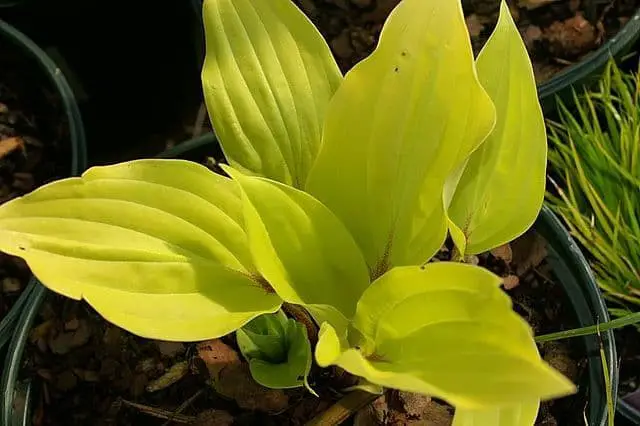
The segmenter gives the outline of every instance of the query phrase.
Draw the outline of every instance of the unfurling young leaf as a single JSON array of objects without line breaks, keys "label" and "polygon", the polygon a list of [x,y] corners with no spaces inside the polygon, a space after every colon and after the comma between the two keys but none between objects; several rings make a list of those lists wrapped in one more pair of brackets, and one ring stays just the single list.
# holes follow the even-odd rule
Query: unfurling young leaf
[{"label": "unfurling young leaf", "polygon": [[335,364],[378,385],[430,395],[445,400],[459,409],[476,410],[517,404],[534,399],[544,399],[567,395],[575,390],[574,385],[540,358],[529,327],[525,321],[513,311],[509,297],[500,289],[500,278],[484,269],[466,264],[444,262],[428,264],[424,267],[401,267],[392,269],[372,284],[361,297],[348,339],[351,347],[345,347],[329,324],[323,324],[315,356],[320,366]]},{"label": "unfurling young leaf", "polygon": [[23,258],[38,278],[52,290],[74,299],[84,298],[106,319],[138,335],[161,340],[190,341],[219,337],[233,331],[260,314],[278,310],[282,300],[263,286],[251,261],[245,233],[241,226],[241,202],[236,184],[229,179],[213,173],[203,166],[182,160],[139,160],[111,166],[91,168],[80,177],[61,180],[44,186],[27,195],[4,204],[0,209],[0,250]]},{"label": "unfurling young leaf", "polygon": [[369,283],[368,271],[361,253],[352,237],[333,213],[311,195],[286,185],[268,179],[244,175],[228,166],[223,168],[240,185],[243,195],[245,228],[249,239],[249,246],[258,270],[286,302],[305,306],[319,323],[329,321],[344,334],[348,320],[354,316],[357,302]]},{"label": "unfurling young leaf", "polygon": [[254,319],[236,332],[238,345],[242,353],[247,359],[254,358],[259,358],[274,363],[279,363],[285,361],[287,354],[286,331],[288,317],[280,310],[273,314],[264,314]]},{"label": "unfurling young leaf", "polygon": [[305,386],[311,393],[315,394],[308,384],[307,379],[311,366],[312,358],[312,353],[305,326],[292,319],[288,319],[281,310],[274,314],[266,314],[256,318],[237,331],[236,336],[239,348],[249,363],[251,373],[254,379],[263,386],[271,388],[291,388]]},{"label": "unfurling young leaf", "polygon": [[[456,237],[460,232],[465,235],[466,254],[475,254],[487,251],[510,241],[521,235],[533,224],[542,206],[545,186],[547,143],[544,119],[538,99],[532,66],[526,48],[506,4],[503,0],[498,25],[477,59],[478,75],[483,86],[491,97],[497,109],[497,121],[495,129],[483,144],[470,157],[453,196],[448,212],[452,222],[452,234]],[[459,250],[465,254],[464,246],[456,241]]]},{"label": "unfurling young leaf", "polygon": [[236,168],[301,188],[316,157],[321,139],[322,126],[328,103],[343,78],[328,47],[316,28],[290,0],[205,0],[203,10],[206,39],[206,56],[202,74],[203,89],[210,117],[227,159]]},{"label": "unfurling young leaf", "polygon": [[445,238],[447,225],[443,204],[443,188],[446,178],[484,140],[494,126],[495,112],[491,101],[479,83],[474,67],[473,56],[460,1],[403,0],[395,9],[384,26],[378,46],[371,56],[354,67],[348,74],[332,100],[327,113],[321,150],[309,177],[307,190],[327,206],[343,221],[358,243],[374,278],[393,266],[423,264],[441,247]]}]

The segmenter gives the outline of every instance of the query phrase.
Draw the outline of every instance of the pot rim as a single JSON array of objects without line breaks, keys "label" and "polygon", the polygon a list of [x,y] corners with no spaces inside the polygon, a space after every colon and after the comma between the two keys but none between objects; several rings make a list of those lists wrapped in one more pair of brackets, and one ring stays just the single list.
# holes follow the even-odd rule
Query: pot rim
[{"label": "pot rim", "polygon": [[[75,176],[82,172],[86,166],[86,141],[82,117],[73,92],[59,67],[54,62],[41,48],[22,32],[6,22],[0,19],[0,36],[24,52],[24,54],[36,63],[44,75],[55,88],[60,99],[68,122],[69,130],[69,141],[71,145],[71,154],[70,175]],[[23,315],[18,311],[26,305],[32,304],[32,296],[36,295],[42,286],[34,283],[35,279],[33,277],[20,299],[21,303],[15,304],[0,325],[0,330],[8,335],[16,322],[21,323]],[[17,371],[3,370],[2,384],[13,377],[14,383]],[[2,407],[0,414],[0,421],[7,412],[8,414],[11,407]],[[0,350],[6,341],[3,335],[0,339]],[[9,350],[15,350],[13,341]],[[0,424],[9,424],[1,420]],[[21,354],[23,348],[18,348]]]}]

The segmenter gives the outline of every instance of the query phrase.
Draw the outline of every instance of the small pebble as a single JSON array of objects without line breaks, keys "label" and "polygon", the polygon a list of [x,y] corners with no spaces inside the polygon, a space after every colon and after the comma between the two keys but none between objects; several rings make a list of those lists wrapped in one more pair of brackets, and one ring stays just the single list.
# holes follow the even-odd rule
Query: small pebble
[{"label": "small pebble", "polygon": [[509,275],[503,278],[503,285],[506,291],[507,290],[511,290],[518,286],[520,282],[519,277],[515,275]]}]

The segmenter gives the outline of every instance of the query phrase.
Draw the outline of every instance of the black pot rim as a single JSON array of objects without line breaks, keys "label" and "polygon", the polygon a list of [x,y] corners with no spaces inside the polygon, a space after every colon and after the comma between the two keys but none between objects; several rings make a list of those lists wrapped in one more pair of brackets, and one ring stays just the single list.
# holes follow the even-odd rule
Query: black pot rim
[{"label": "black pot rim", "polygon": [[85,133],[82,119],[79,107],[76,101],[75,96],[62,71],[48,55],[39,46],[23,33],[8,23],[0,19],[0,37],[6,37],[9,41],[18,46],[39,65],[42,71],[57,90],[62,102],[69,123],[70,141],[72,150],[71,167],[70,174],[75,177],[86,168],[87,160]]},{"label": "black pot rim", "polygon": [[[609,321],[610,317],[601,291],[587,260],[578,245],[560,220],[550,208],[544,205],[534,227],[541,231],[553,249],[566,265],[577,284],[564,280],[559,280],[572,303],[580,327],[590,326]],[[608,415],[604,381],[604,374],[599,355],[589,357],[589,402],[590,426],[606,426]],[[598,352],[600,342],[603,348],[609,371],[609,376],[615,405],[617,396],[619,369],[613,329],[601,333],[599,342],[597,336],[586,336],[582,338],[590,352]]]},{"label": "black pot rim", "polygon": [[[70,175],[76,175],[82,172],[86,166],[86,145],[84,128],[79,108],[76,102],[75,97],[60,69],[46,53],[27,36],[3,20],[0,20],[0,36],[19,48],[38,65],[42,72],[55,88],[61,100],[69,126],[69,136],[71,147],[71,164]],[[15,305],[0,326],[3,333],[10,333],[13,326],[12,322],[20,323],[23,315],[18,311],[23,307],[32,304],[32,296],[39,292],[41,285],[35,283],[35,279],[32,279],[28,287],[28,292],[21,297],[22,303]],[[11,379],[15,380],[16,371],[3,370],[2,384]],[[12,341],[9,352],[18,350],[22,354],[22,348],[17,348]],[[0,424],[10,424],[2,420],[5,412],[0,412]],[[13,395],[13,383],[9,392]],[[7,388],[2,386],[3,393]]]},{"label": "black pot rim", "polygon": [[592,76],[599,71],[603,69],[612,58],[616,58],[625,53],[628,48],[640,37],[640,8],[638,8],[625,25],[620,29],[616,35],[608,40],[600,47],[587,55],[574,65],[570,66],[556,74],[549,80],[538,86],[538,95],[541,103],[554,102],[557,94],[565,91],[580,83],[585,82]]},{"label": "black pot rim", "polygon": [[624,401],[624,399],[620,398],[617,405],[617,413],[631,422],[635,425],[640,424],[640,411],[635,408],[630,404]]}]

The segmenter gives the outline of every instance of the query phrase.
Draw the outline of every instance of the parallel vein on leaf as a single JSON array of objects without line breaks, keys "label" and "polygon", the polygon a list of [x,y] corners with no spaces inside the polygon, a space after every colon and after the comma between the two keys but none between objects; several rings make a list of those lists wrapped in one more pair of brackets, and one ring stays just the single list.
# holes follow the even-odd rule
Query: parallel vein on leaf
[{"label": "parallel vein on leaf", "polygon": [[[210,200],[203,196],[191,191],[174,186],[146,180],[123,178],[117,177],[119,178],[91,178],[87,179],[87,182],[115,182],[113,183],[125,182],[147,186],[156,186],[163,189],[160,190],[169,192],[173,191],[178,199],[190,198],[194,197],[205,202],[207,211],[214,211],[225,217],[236,225],[239,232],[244,232],[242,229],[242,224],[238,222],[237,217],[233,217],[224,210]],[[121,198],[109,198],[116,200],[124,200]],[[94,197],[98,199],[103,197]],[[27,202],[32,202],[30,201],[24,200]],[[80,178],[84,180],[86,178]],[[193,223],[191,224],[199,226]]]},{"label": "parallel vein on leaf", "polygon": [[[300,171],[302,168],[302,157],[304,137],[310,137],[302,129],[303,118],[298,109],[297,102],[299,102],[300,96],[294,96],[291,85],[287,83],[287,95],[294,111],[294,115],[299,118],[295,122],[297,125],[297,134],[294,142],[287,129],[287,137],[291,144],[295,143],[295,150],[292,145],[292,163],[294,169],[291,173],[293,182],[295,187],[300,188],[303,183],[298,180],[301,178]],[[306,79],[306,89],[312,93],[312,85],[300,51],[296,46],[295,39],[292,44],[297,48],[287,50],[287,54],[291,54],[296,55],[299,60],[299,64],[298,68]],[[283,66],[283,61],[281,57],[282,52],[276,46],[271,38],[267,36],[267,41],[275,54],[273,58],[277,64],[282,74],[287,77],[288,83],[293,76],[287,74],[287,67]],[[317,106],[315,102],[310,102],[314,112],[313,117],[317,117]],[[268,31],[262,19],[259,19],[264,30],[268,35]],[[255,11],[257,7],[249,2]],[[297,151],[297,157],[293,151]],[[280,109],[280,114],[282,117],[282,112]]]},{"label": "parallel vein on leaf", "polygon": [[[257,146],[252,143],[252,138],[248,136],[245,129],[238,120],[239,115],[238,110],[229,91],[229,83],[225,79],[226,73],[222,72],[216,67],[209,66],[211,72],[215,72],[216,76],[221,80],[221,86],[216,88],[223,91],[228,105],[232,111],[232,115],[236,120],[236,126],[234,126],[234,132],[241,132],[244,140],[243,148],[252,151],[258,159],[261,157],[258,152]],[[235,66],[236,75],[240,77],[246,91],[251,92],[250,87],[236,59],[231,45],[228,39],[221,37],[224,41],[228,50],[228,56],[230,56]],[[273,130],[267,123],[267,121],[257,102],[253,96],[250,96],[249,99],[255,109],[260,112],[259,117],[262,121],[262,126],[270,135],[273,140],[276,140]],[[215,48],[208,50],[215,55],[217,64],[222,62],[220,54]],[[224,22],[218,8],[215,8],[220,26],[224,27]],[[282,159],[284,160],[284,156],[277,142],[276,147]],[[260,167],[264,167],[261,163]]]},{"label": "parallel vein on leaf", "polygon": [[[265,87],[268,88],[271,104],[276,106],[278,113],[274,117],[279,118],[279,127],[283,130],[287,140],[291,141],[292,139],[285,121],[282,109],[270,80],[265,73],[263,69],[259,67],[256,70],[260,75]],[[261,110],[252,95],[251,98],[256,109],[260,111],[263,122],[270,134],[275,146],[283,159],[284,167],[288,169],[289,175],[293,180],[295,177],[294,171],[289,169],[289,162],[286,161],[282,145],[279,137],[274,134],[270,125],[271,117],[267,119],[263,110]],[[241,25],[245,36],[247,45],[251,48],[254,57],[259,61],[259,56],[255,47],[251,41],[246,25],[241,18],[235,2],[230,1],[231,8],[235,14],[238,21]],[[253,93],[257,92],[249,87],[246,77],[243,73],[236,56],[233,52],[233,47],[227,38],[223,38],[228,46],[229,50],[232,52],[231,56],[248,92]],[[274,47],[269,36],[265,38],[274,49]],[[256,13],[258,20],[262,23],[260,15]],[[248,1],[251,8],[255,11],[255,7]],[[288,143],[283,145],[290,148]],[[282,69],[278,61],[281,71],[284,72]],[[292,152],[287,153],[292,156]],[[219,19],[223,22],[222,18]]]},{"label": "parallel vein on leaf", "polygon": [[[95,201],[99,201],[101,209],[105,209],[107,204],[116,204],[110,207],[118,207],[126,209],[128,205],[135,206],[143,210],[149,210],[149,214],[154,214],[158,216],[167,215],[173,220],[180,222],[178,226],[188,229],[191,228],[191,232],[198,233],[205,237],[212,243],[225,249],[214,236],[204,231],[196,225],[189,222],[182,218],[164,210],[130,201],[118,199],[85,197],[81,199],[69,198],[60,198],[53,200],[38,202],[40,208],[44,207],[48,204],[53,204],[77,202],[81,203]],[[162,233],[158,235],[148,232],[139,232],[131,225],[115,224],[110,216],[101,220],[97,219],[75,218],[61,216],[33,215],[17,218],[11,218],[19,221],[21,219],[45,218],[54,220],[67,219],[74,219],[81,222],[112,226],[129,231],[139,233],[150,236],[167,244],[181,249],[193,257],[198,257],[204,259],[210,259],[204,253],[208,252],[204,250],[197,253],[193,248],[188,248],[181,244],[168,241]],[[0,218],[0,223],[10,218]],[[207,255],[213,255],[210,251]]]}]

